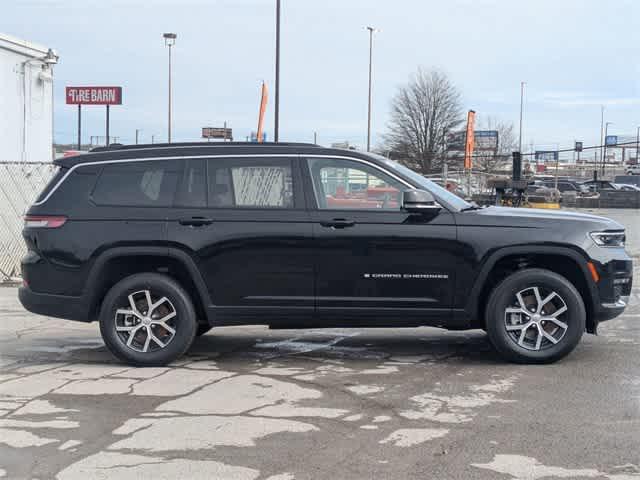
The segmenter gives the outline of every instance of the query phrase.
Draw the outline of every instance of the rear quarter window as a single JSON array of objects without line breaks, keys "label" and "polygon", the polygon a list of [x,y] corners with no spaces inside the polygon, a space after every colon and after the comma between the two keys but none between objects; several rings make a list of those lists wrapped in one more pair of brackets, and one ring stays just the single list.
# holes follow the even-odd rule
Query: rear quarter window
[{"label": "rear quarter window", "polygon": [[68,169],[57,166],[53,166],[49,172],[44,174],[50,175],[50,178],[44,189],[39,194],[35,201],[38,203],[43,201],[66,174],[68,171]]},{"label": "rear quarter window", "polygon": [[116,163],[104,166],[90,198],[97,205],[116,206],[167,207],[172,205],[181,171],[180,165],[175,162],[165,161],[143,161],[139,162]]}]

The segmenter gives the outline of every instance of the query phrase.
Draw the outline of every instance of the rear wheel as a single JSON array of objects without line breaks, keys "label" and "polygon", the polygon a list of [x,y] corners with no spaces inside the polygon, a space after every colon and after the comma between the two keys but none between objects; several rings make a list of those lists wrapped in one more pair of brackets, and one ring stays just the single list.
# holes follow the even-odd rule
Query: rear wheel
[{"label": "rear wheel", "polygon": [[520,363],[551,363],[569,354],[579,342],[585,329],[586,312],[582,296],[567,279],[551,271],[540,269],[526,269],[512,274],[500,283],[491,293],[486,311],[486,328],[490,341],[503,356],[512,361]]},{"label": "rear wheel", "polygon": [[117,283],[108,293],[104,300],[100,315],[100,330],[106,345],[115,356],[128,363],[141,366],[154,366],[167,364],[183,355],[191,345],[195,337],[197,324],[193,305],[189,296],[180,285],[171,278],[164,275],[153,273],[144,273],[130,276]]}]

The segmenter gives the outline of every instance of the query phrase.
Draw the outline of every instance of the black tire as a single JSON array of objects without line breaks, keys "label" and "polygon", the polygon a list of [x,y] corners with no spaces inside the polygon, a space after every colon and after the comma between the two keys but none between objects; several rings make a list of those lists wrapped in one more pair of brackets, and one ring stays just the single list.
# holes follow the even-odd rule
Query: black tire
[{"label": "black tire", "polygon": [[[160,366],[165,365],[181,357],[191,346],[195,338],[197,327],[196,316],[192,302],[187,292],[173,279],[165,275],[154,273],[143,273],[130,276],[122,280],[110,289],[102,304],[99,319],[101,335],[108,349],[119,359],[127,363],[137,366]],[[171,320],[171,327],[175,332],[162,348],[156,342],[149,342],[149,351],[137,351],[127,345],[123,337],[131,334],[116,331],[116,312],[120,309],[130,309],[129,295],[146,290],[150,291],[152,298],[166,298],[169,303],[161,307],[176,313]],[[143,328],[140,335],[147,337],[150,328],[156,328],[157,326]],[[127,321],[141,323],[135,316],[127,315]],[[171,335],[169,331],[163,328],[159,331],[165,335],[164,339]],[[143,309],[138,311],[143,314]],[[157,339],[161,336],[158,332]]]},{"label": "black tire", "polygon": [[[495,348],[504,358],[517,363],[537,364],[552,363],[568,355],[579,343],[584,332],[586,323],[586,312],[583,299],[573,284],[564,277],[548,270],[531,268],[519,271],[509,276],[496,286],[490,295],[485,314],[485,324],[489,339]],[[542,336],[542,344],[538,350],[533,349],[534,340],[526,338],[522,345],[518,344],[523,329],[509,332],[506,328],[517,328],[517,325],[507,327],[506,308],[518,308],[519,302],[515,303],[517,293],[538,287],[538,291],[556,292],[566,307],[566,311],[557,317],[568,327],[558,330],[556,324],[543,321],[547,328],[556,329],[554,339],[558,342],[554,344]],[[540,327],[533,325],[527,335],[532,334],[536,338],[541,335]],[[523,323],[534,318],[532,313],[530,317],[522,315]],[[526,299],[535,298],[535,295],[529,295]],[[561,301],[554,297],[554,303]]]},{"label": "black tire", "polygon": [[199,323],[201,324],[198,324],[196,332],[196,336],[199,337],[209,332],[212,328],[212,326],[207,324]]}]

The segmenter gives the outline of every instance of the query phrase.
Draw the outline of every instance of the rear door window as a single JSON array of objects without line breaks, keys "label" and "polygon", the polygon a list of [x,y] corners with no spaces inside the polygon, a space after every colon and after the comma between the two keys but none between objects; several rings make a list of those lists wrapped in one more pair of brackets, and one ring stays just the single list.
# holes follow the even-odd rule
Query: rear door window
[{"label": "rear door window", "polygon": [[166,161],[141,161],[109,164],[104,167],[92,194],[92,200],[98,205],[132,206],[151,207],[164,207],[172,205],[182,165],[178,162]]},{"label": "rear door window", "polygon": [[292,168],[291,162],[287,159],[257,158],[253,159],[208,159],[208,206],[216,208],[294,208],[294,202]]}]

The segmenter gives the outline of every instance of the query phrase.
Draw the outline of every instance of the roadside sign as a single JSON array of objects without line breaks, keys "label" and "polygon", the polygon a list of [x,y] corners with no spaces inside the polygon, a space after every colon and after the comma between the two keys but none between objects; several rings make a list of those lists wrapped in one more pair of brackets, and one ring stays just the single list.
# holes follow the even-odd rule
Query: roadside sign
[{"label": "roadside sign", "polygon": [[579,141],[576,141],[575,144],[575,151],[578,152],[582,152],[583,150],[583,142]]},{"label": "roadside sign", "polygon": [[558,151],[535,151],[535,160],[550,161],[556,161],[560,158],[559,157]]},{"label": "roadside sign", "polygon": [[122,87],[108,86],[98,86],[80,87],[66,86],[66,104],[77,105],[122,105]]},{"label": "roadside sign", "polygon": [[607,135],[605,139],[605,145],[608,146],[616,146],[618,142],[618,136],[612,135]]},{"label": "roadside sign", "polygon": [[233,133],[231,128],[221,127],[202,127],[202,138],[213,139],[223,139],[233,141]]},{"label": "roadside sign", "polygon": [[[474,151],[493,151],[497,150],[499,141],[499,135],[497,130],[474,130]],[[447,141],[448,150],[453,151],[465,151],[466,131],[459,131],[449,134]]]},{"label": "roadside sign", "polygon": [[65,96],[66,104],[71,105],[77,105],[78,109],[78,150],[81,150],[81,131],[82,105],[102,105],[106,106],[106,146],[109,146],[110,140],[109,132],[110,124],[110,105],[122,105],[122,87],[116,86],[67,86],[65,89]]}]

